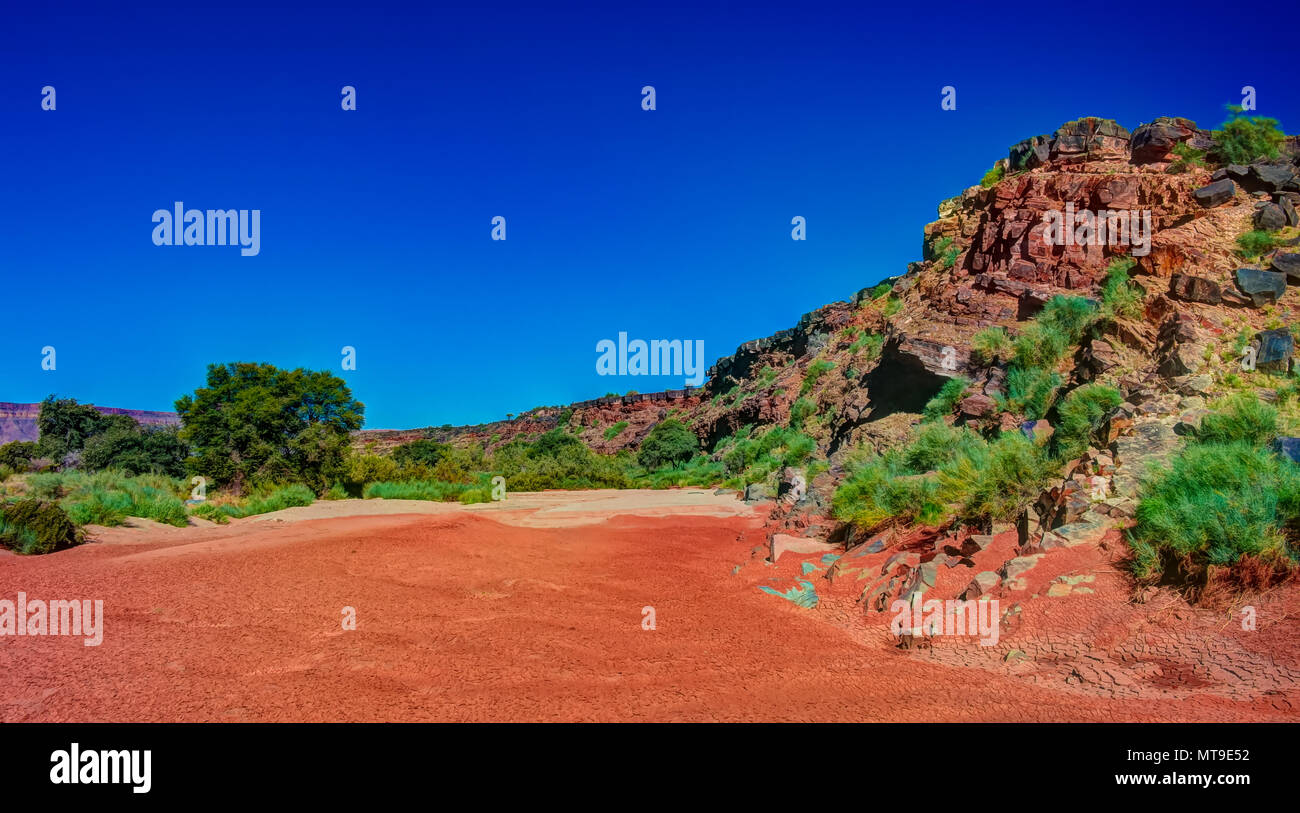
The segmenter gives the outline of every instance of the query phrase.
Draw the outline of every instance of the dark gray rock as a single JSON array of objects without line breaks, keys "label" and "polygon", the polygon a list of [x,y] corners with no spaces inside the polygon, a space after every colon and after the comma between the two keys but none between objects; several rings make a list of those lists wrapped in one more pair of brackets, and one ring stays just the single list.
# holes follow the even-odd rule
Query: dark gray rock
[{"label": "dark gray rock", "polygon": [[1261,307],[1279,301],[1286,290],[1286,275],[1282,273],[1253,268],[1241,268],[1236,271],[1236,282],[1241,291],[1248,296],[1256,307]]},{"label": "dark gray rock", "polygon": [[764,484],[754,483],[745,488],[744,497],[746,503],[753,503],[772,498],[768,490]]},{"label": "dark gray rock", "polygon": [[1140,125],[1133,133],[1130,143],[1131,159],[1133,163],[1138,164],[1169,160],[1176,145],[1192,136],[1196,131],[1195,124],[1187,119],[1167,117],[1159,117],[1150,123]]},{"label": "dark gray rock", "polygon": [[1257,210],[1254,216],[1253,221],[1256,228],[1268,231],[1274,231],[1282,228],[1287,225],[1288,218],[1282,207],[1277,204],[1269,203]]},{"label": "dark gray rock", "polygon": [[1257,162],[1250,165],[1250,178],[1255,181],[1262,191],[1279,192],[1296,182],[1292,165],[1280,163],[1280,164]]},{"label": "dark gray rock", "polygon": [[1201,206],[1209,208],[1220,205],[1234,198],[1236,187],[1232,180],[1222,179],[1194,191],[1193,195]]},{"label": "dark gray rock", "polygon": [[1046,163],[1050,157],[1050,137],[1046,135],[1039,135],[1017,143],[1010,148],[1008,162],[1010,171],[1029,170]]},{"label": "dark gray rock", "polygon": [[1273,270],[1286,274],[1291,281],[1300,282],[1300,253],[1278,253],[1273,256],[1271,266]]},{"label": "dark gray rock", "polygon": [[1257,368],[1284,372],[1288,370],[1294,349],[1294,337],[1289,329],[1283,328],[1264,331],[1257,333],[1254,340],[1257,348],[1256,359]]},{"label": "dark gray rock", "polygon": [[1272,442],[1271,446],[1274,453],[1287,458],[1293,462],[1300,464],[1300,437],[1278,437]]},{"label": "dark gray rock", "polygon": [[1292,226],[1300,225],[1300,216],[1298,216],[1296,208],[1290,196],[1285,194],[1280,194],[1276,196],[1276,204],[1282,209],[1287,225]]}]

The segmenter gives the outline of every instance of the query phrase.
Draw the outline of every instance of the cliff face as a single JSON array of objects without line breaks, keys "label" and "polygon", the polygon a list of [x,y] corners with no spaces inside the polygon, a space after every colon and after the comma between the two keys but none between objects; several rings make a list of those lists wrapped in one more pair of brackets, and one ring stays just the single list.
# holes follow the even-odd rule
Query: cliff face
[{"label": "cliff face", "polygon": [[[24,404],[20,403],[0,402],[0,444],[16,441],[35,441],[40,437],[37,423],[40,407],[39,403]],[[179,418],[176,413],[125,409],[109,407],[94,407],[101,413],[112,415],[129,415],[139,423],[148,426],[159,425],[164,426],[179,425]]]},{"label": "cliff face", "polygon": [[[1300,283],[1300,238],[1249,263],[1237,252],[1236,237],[1261,225],[1293,238],[1300,204],[1300,139],[1289,137],[1278,160],[1220,169],[1175,165],[1179,143],[1203,152],[1215,148],[1212,136],[1185,119],[1161,118],[1130,132],[1111,120],[1082,119],[1014,145],[999,163],[1003,177],[988,187],[976,186],[939,204],[938,219],[923,228],[923,259],[890,281],[891,289],[867,289],[805,315],[792,328],[744,344],[715,364],[703,389],[613,398],[534,410],[516,419],[482,426],[428,430],[434,438],[498,443],[547,431],[565,419],[592,448],[607,452],[636,447],[655,422],[674,415],[692,425],[705,448],[744,426],[788,425],[793,405],[802,398],[815,407],[815,418],[802,426],[833,464],[841,450],[861,444],[882,448],[904,439],[917,414],[948,378],[961,375],[974,380],[961,409],[965,417],[1014,424],[1021,416],[996,414],[994,397],[1002,392],[1005,368],[977,362],[971,340],[980,329],[1000,325],[1014,338],[1055,294],[1099,298],[1109,263],[1121,256],[1137,261],[1130,273],[1142,293],[1141,318],[1119,318],[1100,337],[1087,342],[1062,371],[1067,387],[1096,378],[1116,386],[1133,403],[1157,401],[1168,394],[1209,395],[1214,373],[1227,374],[1240,362],[1219,344],[1239,334],[1284,327],[1300,297],[1287,281]],[[1122,212],[1133,228],[1127,244],[1102,239],[1063,244],[1050,219],[1084,212]],[[357,440],[381,448],[426,434],[361,432]]]}]

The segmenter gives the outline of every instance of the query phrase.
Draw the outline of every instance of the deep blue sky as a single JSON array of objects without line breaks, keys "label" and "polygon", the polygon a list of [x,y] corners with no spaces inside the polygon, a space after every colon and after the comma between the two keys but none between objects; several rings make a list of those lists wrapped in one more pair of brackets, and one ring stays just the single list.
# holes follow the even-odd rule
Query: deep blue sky
[{"label": "deep blue sky", "polygon": [[[336,370],[367,406],[367,428],[394,428],[494,420],[539,405],[680,386],[682,377],[599,377],[594,345],[625,330],[632,338],[702,339],[709,363],[747,341],[791,326],[801,314],[906,269],[939,202],[973,184],[1012,143],[1086,114],[1115,118],[1130,129],[1159,115],[1184,115],[1214,127],[1246,83],[1257,87],[1260,112],[1297,128],[1294,52],[1232,33],[1236,11],[1192,4],[884,4],[693,4],[681,8],[613,3],[513,7],[509,2],[420,8],[374,3],[306,11],[212,3],[192,12],[172,4],[88,12],[63,3],[12,3],[0,18],[0,279],[7,325],[0,332],[0,400],[35,401],[52,392],[103,405],[162,410],[202,383],[206,363],[244,360]],[[155,247],[151,213],[178,200],[192,207],[261,209],[261,254],[246,258],[230,247]],[[338,370],[343,345],[358,348],[358,370]],[[339,109],[343,85],[357,87],[358,111]],[[807,217],[808,241],[790,240],[790,219]],[[957,87],[957,111],[939,109],[943,85]],[[40,349],[57,347],[57,371],[40,370]],[[57,111],[39,109],[43,85],[57,88]],[[658,110],[642,111],[640,88],[656,86]],[[495,215],[507,217],[507,241],[489,239]]]}]

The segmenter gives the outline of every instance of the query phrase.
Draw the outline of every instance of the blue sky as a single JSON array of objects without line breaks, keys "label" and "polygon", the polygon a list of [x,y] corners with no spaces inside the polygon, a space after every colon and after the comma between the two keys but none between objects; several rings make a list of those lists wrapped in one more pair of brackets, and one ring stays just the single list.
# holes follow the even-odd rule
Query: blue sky
[{"label": "blue sky", "polygon": [[[1223,8],[1129,3],[997,8],[969,3],[740,5],[702,2],[686,6],[599,4],[314,7],[311,11],[219,4],[198,12],[160,5],[89,11],[58,3],[8,7],[0,30],[0,147],[5,157],[0,197],[0,289],[9,319],[0,336],[0,400],[35,401],[51,393],[109,406],[164,410],[202,383],[206,363],[241,360],[336,370],[367,406],[367,428],[487,422],[540,405],[681,386],[682,377],[598,377],[596,343],[616,337],[702,340],[709,363],[751,339],[791,326],[801,314],[902,271],[920,255],[921,233],[939,201],[973,185],[1011,143],[1087,114],[1115,118],[1130,129],[1159,115],[1184,115],[1215,127],[1246,84],[1258,89],[1259,111],[1296,130],[1298,98],[1290,52],[1236,36]],[[151,214],[180,200],[188,207],[261,209],[261,252],[248,258],[233,247],[155,247]],[[357,88],[357,111],[339,108],[343,85]],[[940,88],[957,88],[957,110],[940,110]],[[344,345],[357,348],[357,370],[339,370]],[[57,110],[41,111],[41,87],[56,87]],[[789,239],[795,215],[807,218],[807,241]],[[41,370],[41,347],[56,347],[57,370]],[[507,218],[507,240],[491,241],[491,219]],[[642,86],[655,86],[657,110],[641,110]]]}]

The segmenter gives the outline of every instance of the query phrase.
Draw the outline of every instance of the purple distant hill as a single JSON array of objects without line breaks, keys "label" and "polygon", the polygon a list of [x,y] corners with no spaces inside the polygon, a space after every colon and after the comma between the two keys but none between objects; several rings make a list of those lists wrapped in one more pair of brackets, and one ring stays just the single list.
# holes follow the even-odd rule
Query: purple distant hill
[{"label": "purple distant hill", "polygon": [[[36,441],[39,436],[37,421],[40,407],[39,403],[18,403],[0,402],[0,444],[15,441]],[[172,412],[147,411],[95,406],[102,413],[112,415],[128,415],[143,425],[179,425],[179,416]]]}]

